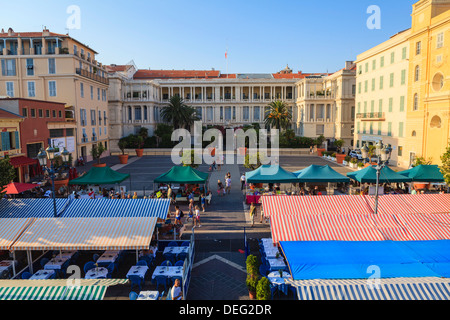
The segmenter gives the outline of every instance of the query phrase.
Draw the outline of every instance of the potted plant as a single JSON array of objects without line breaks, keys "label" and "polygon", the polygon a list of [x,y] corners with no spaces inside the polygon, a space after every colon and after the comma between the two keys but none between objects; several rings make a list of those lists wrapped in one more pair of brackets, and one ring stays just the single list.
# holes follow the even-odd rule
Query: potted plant
[{"label": "potted plant", "polygon": [[357,162],[358,162],[356,158],[351,158],[350,163],[350,167],[352,168],[356,168],[357,166]]},{"label": "potted plant", "polygon": [[357,164],[358,170],[362,170],[364,167],[364,163],[362,162],[360,162]]},{"label": "potted plant", "polygon": [[144,138],[140,135],[138,135],[136,139],[136,149],[135,149],[137,157],[142,157],[143,155]]},{"label": "potted plant", "polygon": [[97,160],[97,163],[92,166],[97,167],[105,167],[106,165],[106,163],[101,163],[100,160],[102,154],[107,150],[103,145],[102,143],[96,143],[98,144],[93,144],[90,152],[94,160]]},{"label": "potted plant", "polygon": [[254,300],[256,297],[256,288],[259,280],[258,269],[258,262],[256,256],[252,255],[247,256],[246,264],[247,274],[246,283],[249,293],[249,297]]},{"label": "potted plant", "polygon": [[271,296],[270,282],[269,281],[266,277],[262,277],[258,282],[256,289],[256,296],[257,300],[269,300]]},{"label": "potted plant", "polygon": [[127,164],[129,154],[125,154],[125,149],[127,146],[127,141],[124,137],[120,139],[119,138],[118,146],[122,153],[122,154],[118,156],[119,158],[120,164]]}]

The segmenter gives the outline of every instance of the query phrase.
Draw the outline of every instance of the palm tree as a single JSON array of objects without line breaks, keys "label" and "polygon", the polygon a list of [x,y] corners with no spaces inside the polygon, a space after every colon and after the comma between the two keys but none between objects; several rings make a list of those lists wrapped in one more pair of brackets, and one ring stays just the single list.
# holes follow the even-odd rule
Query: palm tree
[{"label": "palm tree", "polygon": [[193,108],[186,105],[181,97],[177,95],[171,97],[169,101],[169,105],[163,108],[161,114],[162,119],[166,122],[172,123],[174,129],[178,129],[178,128],[192,125],[198,118],[196,115],[196,110]]},{"label": "palm tree", "polygon": [[283,102],[278,100],[270,103],[269,108],[265,115],[265,125],[268,127],[274,127],[279,130],[286,129],[289,125],[292,119],[292,113],[288,110],[288,106]]}]

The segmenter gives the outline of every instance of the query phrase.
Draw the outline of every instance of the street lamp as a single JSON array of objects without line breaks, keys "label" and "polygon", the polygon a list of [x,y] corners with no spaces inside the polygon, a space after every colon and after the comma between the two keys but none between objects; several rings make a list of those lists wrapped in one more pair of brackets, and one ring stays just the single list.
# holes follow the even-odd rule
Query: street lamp
[{"label": "street lamp", "polygon": [[[375,146],[376,155],[377,159],[377,164],[375,168],[376,172],[376,184],[375,205],[375,209],[374,213],[377,214],[378,208],[378,197],[379,181],[381,170],[388,164],[391,155],[392,149],[390,144],[384,145],[382,141],[378,141]],[[363,158],[365,159],[369,157],[369,150],[366,144],[361,150]]]},{"label": "street lamp", "polygon": [[[56,149],[50,145],[45,151],[42,147],[37,157],[43,170],[47,171],[52,181],[52,193],[54,212],[54,217],[57,217],[56,201],[54,180],[55,178],[55,170],[53,165],[53,161],[55,157]],[[69,160],[70,152],[69,153],[65,147],[64,150],[61,154],[63,159],[63,162],[67,162]],[[47,158],[50,162],[50,169],[47,165]]]}]

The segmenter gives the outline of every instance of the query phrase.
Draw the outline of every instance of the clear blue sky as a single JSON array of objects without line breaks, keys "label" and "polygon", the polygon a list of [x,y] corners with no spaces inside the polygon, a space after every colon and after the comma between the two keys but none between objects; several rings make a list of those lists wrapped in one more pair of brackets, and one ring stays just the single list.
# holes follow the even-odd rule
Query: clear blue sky
[{"label": "clear blue sky", "polygon": [[[123,64],[133,59],[140,69],[214,69],[226,72],[225,52],[228,47],[228,73],[272,73],[283,69],[287,64],[296,72],[333,72],[342,68],[346,60],[356,60],[357,55],[386,40],[395,33],[410,27],[412,6],[417,0],[329,0],[315,1],[293,0],[230,0],[226,1],[212,0],[137,0],[119,1],[57,0],[29,1],[3,1],[0,13],[0,28],[7,30],[10,26],[16,31],[40,31],[44,25],[54,32],[66,34],[66,22],[70,15],[66,11],[71,4],[79,6],[81,13],[81,29],[70,30],[70,35],[99,52],[97,60],[105,64]],[[370,15],[366,11],[371,4],[381,8],[381,30],[369,30],[365,24]]]}]

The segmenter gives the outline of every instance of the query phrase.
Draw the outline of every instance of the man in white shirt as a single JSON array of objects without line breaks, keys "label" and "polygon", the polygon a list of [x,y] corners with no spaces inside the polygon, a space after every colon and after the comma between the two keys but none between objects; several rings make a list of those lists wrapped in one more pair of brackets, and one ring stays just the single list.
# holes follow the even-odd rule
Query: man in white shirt
[{"label": "man in white shirt", "polygon": [[226,193],[229,194],[230,194],[231,188],[231,179],[229,176],[226,180]]},{"label": "man in white shirt", "polygon": [[181,291],[180,281],[179,279],[175,279],[174,285],[172,288],[172,300],[182,300],[183,298],[182,289]]},{"label": "man in white shirt", "polygon": [[240,178],[241,184],[241,189],[242,191],[245,185],[245,174],[243,173]]}]

